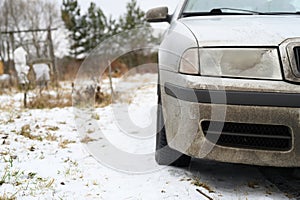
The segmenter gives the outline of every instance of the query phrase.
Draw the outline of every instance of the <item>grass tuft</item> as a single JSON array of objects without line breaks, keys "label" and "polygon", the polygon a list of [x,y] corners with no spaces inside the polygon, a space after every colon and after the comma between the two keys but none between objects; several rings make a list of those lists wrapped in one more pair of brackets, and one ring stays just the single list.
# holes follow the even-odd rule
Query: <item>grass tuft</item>
[{"label": "grass tuft", "polygon": [[21,129],[20,133],[19,134],[19,135],[23,135],[22,136],[31,140],[43,141],[43,138],[40,136],[35,136],[31,134],[31,129],[30,125],[24,125]]},{"label": "grass tuft", "polygon": [[8,196],[7,194],[2,194],[4,195],[0,195],[0,200],[16,200],[17,198],[16,199],[15,195]]},{"label": "grass tuft", "polygon": [[82,139],[81,140],[80,142],[85,144],[89,144],[88,143],[96,141],[96,140],[89,137],[90,136],[86,136]]},{"label": "grass tuft", "polygon": [[65,140],[64,140],[60,142],[59,145],[60,148],[64,149],[68,148],[69,143],[70,144],[72,144],[77,143],[75,141]]},{"label": "grass tuft", "polygon": [[29,103],[28,108],[33,109],[47,109],[60,108],[71,107],[72,105],[72,95],[70,94],[59,94],[55,96],[51,95],[39,95],[33,98]]}]

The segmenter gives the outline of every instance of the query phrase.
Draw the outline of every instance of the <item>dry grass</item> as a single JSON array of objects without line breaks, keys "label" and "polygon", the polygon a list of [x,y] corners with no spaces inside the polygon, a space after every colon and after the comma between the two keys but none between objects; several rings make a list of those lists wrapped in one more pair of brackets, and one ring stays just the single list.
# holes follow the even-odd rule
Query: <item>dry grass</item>
[{"label": "dry grass", "polygon": [[102,98],[101,99],[97,101],[95,99],[95,107],[99,108],[103,108],[111,104],[112,103],[112,99],[111,95],[107,94],[104,94]]},{"label": "dry grass", "polygon": [[86,136],[82,139],[81,140],[80,142],[85,144],[89,144],[88,143],[96,141],[96,140],[89,137],[90,136]]},{"label": "dry grass", "polygon": [[45,95],[39,95],[33,98],[28,104],[28,108],[33,109],[47,109],[58,108],[71,107],[72,105],[72,95],[70,94],[59,94],[55,96],[51,95],[47,95],[43,94]]},{"label": "dry grass", "polygon": [[52,142],[57,141],[58,138],[56,138],[58,137],[52,134],[48,134],[45,138],[45,140]]},{"label": "dry grass", "polygon": [[92,116],[92,118],[98,121],[100,120],[100,116],[96,113],[95,112]]},{"label": "dry grass", "polygon": [[54,126],[52,127],[48,127],[47,130],[50,131],[58,131],[59,129],[59,127]]},{"label": "dry grass", "polygon": [[212,188],[205,183],[203,183],[198,179],[196,179],[192,181],[192,184],[196,186],[196,187],[200,187],[205,189],[210,193],[215,193],[215,191],[211,189]]},{"label": "dry grass", "polygon": [[45,186],[45,188],[49,188],[54,184],[55,180],[56,179],[51,179]]},{"label": "dry grass", "polygon": [[60,148],[64,149],[68,148],[69,143],[70,144],[72,144],[77,143],[75,141],[65,140],[64,140],[60,142],[59,145]]},{"label": "dry grass", "polygon": [[31,140],[34,140],[41,141],[44,139],[40,136],[36,136],[31,134],[31,129],[30,125],[25,125],[21,128],[21,132],[20,130],[19,135],[23,135],[22,136]]},{"label": "dry grass", "polygon": [[112,98],[110,94],[103,94],[100,99],[99,97],[97,98],[96,96],[88,95],[81,94],[81,92],[78,92],[73,95],[73,105],[78,108],[86,108],[92,106],[93,106],[97,108],[103,108],[109,106],[112,102]]},{"label": "dry grass", "polygon": [[8,196],[5,194],[1,195],[0,196],[0,200],[16,200],[17,199],[14,195],[10,196]]}]

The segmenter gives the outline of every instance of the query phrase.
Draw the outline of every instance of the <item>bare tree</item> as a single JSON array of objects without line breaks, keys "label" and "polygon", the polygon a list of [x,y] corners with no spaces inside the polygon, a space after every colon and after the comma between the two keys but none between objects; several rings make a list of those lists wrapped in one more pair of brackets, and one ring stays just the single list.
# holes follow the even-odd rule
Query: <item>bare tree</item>
[{"label": "bare tree", "polygon": [[[6,33],[5,38],[2,33],[0,45],[1,45],[0,51],[0,55],[2,58],[2,60],[10,60],[11,52],[17,47],[22,45],[29,55],[36,57],[43,57],[48,55],[47,48],[47,32],[21,32],[24,30],[31,30],[46,29],[56,27],[63,27],[63,23],[61,21],[59,8],[55,1],[43,0],[0,0],[0,28],[1,32]],[[15,31],[14,35],[9,34],[10,31]],[[59,42],[55,41],[53,42],[56,44]]]}]

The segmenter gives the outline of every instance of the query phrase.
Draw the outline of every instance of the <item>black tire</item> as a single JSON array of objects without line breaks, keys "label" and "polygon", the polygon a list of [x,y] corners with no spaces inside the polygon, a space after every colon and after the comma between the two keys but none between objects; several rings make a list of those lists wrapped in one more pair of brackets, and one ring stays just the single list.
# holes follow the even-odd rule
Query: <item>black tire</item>
[{"label": "black tire", "polygon": [[159,94],[158,96],[158,100],[157,119],[157,125],[156,146],[156,150],[155,157],[156,161],[159,165],[163,165],[181,167],[188,167],[190,163],[191,159],[191,157],[190,157],[170,148],[168,145],[165,130],[164,121],[161,103],[161,99]]}]

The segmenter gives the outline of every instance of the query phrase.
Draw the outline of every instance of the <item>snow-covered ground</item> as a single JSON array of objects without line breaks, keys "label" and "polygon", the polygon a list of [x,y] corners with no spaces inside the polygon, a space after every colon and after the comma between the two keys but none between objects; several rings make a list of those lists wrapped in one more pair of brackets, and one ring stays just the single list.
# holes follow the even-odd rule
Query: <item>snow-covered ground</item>
[{"label": "snow-covered ground", "polygon": [[[157,199],[214,199],[218,200],[243,199],[288,199],[299,194],[299,181],[295,178],[285,177],[281,170],[239,165],[225,164],[200,160],[193,160],[191,166],[187,169],[182,169],[171,167],[160,167],[152,163],[154,157],[150,158],[151,167],[143,172],[140,167],[138,173],[134,173],[134,169],[139,163],[132,162],[123,168],[122,161],[113,162],[119,157],[108,146],[110,145],[116,147],[121,151],[133,155],[153,155],[155,143],[156,75],[152,74],[144,75],[137,75],[124,79],[114,80],[117,96],[116,103],[111,106],[95,109],[90,119],[86,119],[87,126],[91,125],[87,132],[82,133],[76,119],[80,118],[73,108],[61,108],[37,110],[22,109],[22,94],[12,94],[0,96],[1,105],[0,118],[0,198],[35,199],[120,199],[129,200],[144,199],[148,200]],[[68,88],[71,92],[70,84],[65,84]],[[107,160],[111,155],[112,163]],[[98,122],[93,126],[94,121]],[[105,84],[109,84],[106,79]],[[93,153],[94,157],[89,152]]]}]

